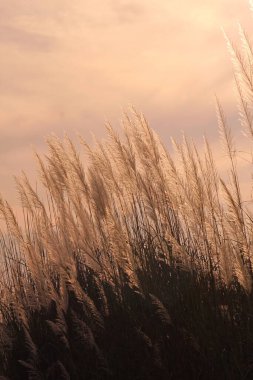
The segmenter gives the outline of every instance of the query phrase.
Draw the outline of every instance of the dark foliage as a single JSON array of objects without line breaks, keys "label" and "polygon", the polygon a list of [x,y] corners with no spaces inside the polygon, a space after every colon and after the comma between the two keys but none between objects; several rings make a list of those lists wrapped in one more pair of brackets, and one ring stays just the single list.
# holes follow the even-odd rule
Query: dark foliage
[{"label": "dark foliage", "polygon": [[9,320],[2,326],[1,341],[2,374],[10,379],[90,379],[123,379],[250,379],[253,375],[252,359],[253,345],[253,310],[252,296],[246,294],[236,281],[229,288],[222,285],[216,287],[215,298],[209,277],[188,271],[152,259],[151,271],[142,268],[138,270],[138,285],[132,283],[128,274],[121,268],[119,272],[120,281],[116,284],[106,280],[87,267],[79,268],[82,272],[81,295],[76,292],[74,286],[68,286],[68,302],[66,310],[62,310],[53,299],[47,309],[31,310],[27,326],[16,320]]}]

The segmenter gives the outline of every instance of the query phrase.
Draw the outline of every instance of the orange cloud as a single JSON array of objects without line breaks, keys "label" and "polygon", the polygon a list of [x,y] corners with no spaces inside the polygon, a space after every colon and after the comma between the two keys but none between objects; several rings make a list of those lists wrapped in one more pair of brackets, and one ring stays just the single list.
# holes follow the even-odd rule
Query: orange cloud
[{"label": "orange cloud", "polygon": [[[28,152],[32,144],[42,149],[44,136],[53,131],[59,135],[64,131],[71,133],[77,131],[87,137],[90,129],[98,135],[104,134],[103,124],[106,117],[114,123],[121,117],[121,108],[133,104],[145,113],[151,124],[164,138],[176,134],[182,129],[189,135],[197,137],[205,132],[213,139],[217,137],[217,127],[213,97],[217,93],[234,119],[235,99],[232,84],[232,69],[221,30],[221,26],[234,36],[237,32],[236,21],[238,20],[250,30],[251,17],[247,1],[229,0],[170,0],[104,0],[71,0],[49,0],[39,1],[11,0],[0,5],[0,47],[1,63],[0,122],[1,150],[0,175],[2,192],[8,195],[8,190],[12,183],[12,173],[24,169],[32,170]],[[11,158],[18,152],[23,152],[18,160],[14,166]]]}]

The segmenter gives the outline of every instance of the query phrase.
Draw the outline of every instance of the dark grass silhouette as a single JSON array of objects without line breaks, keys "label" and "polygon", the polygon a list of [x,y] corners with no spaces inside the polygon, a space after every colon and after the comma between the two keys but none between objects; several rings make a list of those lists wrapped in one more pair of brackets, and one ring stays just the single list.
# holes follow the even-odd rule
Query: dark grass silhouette
[{"label": "dark grass silhouette", "polygon": [[[26,324],[12,317],[5,324],[1,341],[2,348],[1,367],[2,374],[11,379],[194,379],[249,379],[253,377],[252,359],[253,329],[252,300],[235,280],[230,289],[224,286],[217,287],[215,301],[209,277],[184,271],[167,264],[162,265],[157,261],[152,263],[151,271],[140,270],[138,274],[140,286],[133,285],[127,273],[120,269],[120,286],[103,280],[93,271],[84,267],[80,286],[86,296],[80,298],[71,286],[67,286],[68,299],[63,311],[54,300],[50,300],[48,308],[31,311]],[[148,247],[151,254],[153,247]]]}]

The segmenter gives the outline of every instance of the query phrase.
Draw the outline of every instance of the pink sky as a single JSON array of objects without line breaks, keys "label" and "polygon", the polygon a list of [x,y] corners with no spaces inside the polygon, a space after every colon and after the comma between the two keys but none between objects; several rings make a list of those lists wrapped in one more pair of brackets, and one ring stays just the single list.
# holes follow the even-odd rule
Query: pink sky
[{"label": "pink sky", "polygon": [[181,130],[198,139],[205,133],[217,145],[217,125],[214,104],[214,93],[219,96],[235,129],[238,124],[236,120],[236,98],[233,89],[232,67],[221,30],[222,26],[233,38],[237,38],[238,20],[253,37],[252,15],[247,0],[85,0],[0,0],[0,67],[1,71],[0,92],[0,162],[1,194],[10,200],[13,205],[17,205],[13,176],[23,169],[32,176],[35,170],[31,146],[40,152],[45,150],[44,139],[51,131],[61,136],[66,131],[72,136],[78,131],[90,142],[90,131],[99,136],[104,136],[104,120],[109,119],[116,126],[123,110],[132,104],[146,115],[152,127],[168,142],[170,135],[178,137]]}]

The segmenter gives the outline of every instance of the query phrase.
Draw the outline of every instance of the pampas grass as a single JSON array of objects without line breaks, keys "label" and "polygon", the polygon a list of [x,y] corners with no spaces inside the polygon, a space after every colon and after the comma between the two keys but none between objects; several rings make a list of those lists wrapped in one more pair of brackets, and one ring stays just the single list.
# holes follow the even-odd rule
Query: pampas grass
[{"label": "pampas grass", "polygon": [[[0,236],[2,269],[0,285],[0,373],[3,378],[20,379],[249,379],[253,377],[252,356],[253,341],[252,248],[253,215],[244,206],[237,167],[236,147],[221,105],[217,99],[218,124],[230,166],[230,181],[220,177],[209,142],[205,140],[202,154],[191,139],[183,137],[182,142],[172,140],[175,152],[171,155],[142,114],[135,110],[123,115],[121,136],[108,124],[106,141],[90,145],[80,138],[84,152],[79,152],[67,135],[62,140],[55,136],[48,137],[48,153],[44,156],[35,153],[41,186],[35,189],[25,174],[16,179],[17,189],[24,212],[24,224],[19,222],[8,202],[0,198],[0,213],[7,227]],[[226,37],[234,65],[241,125],[252,139],[252,62],[253,57],[251,43],[240,26],[241,51]]]}]

